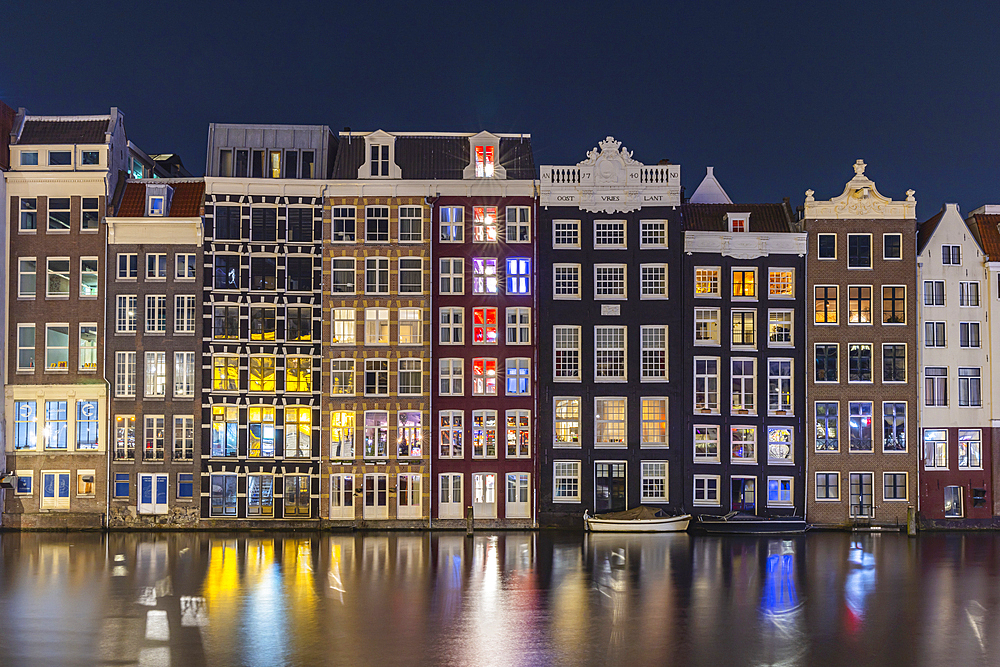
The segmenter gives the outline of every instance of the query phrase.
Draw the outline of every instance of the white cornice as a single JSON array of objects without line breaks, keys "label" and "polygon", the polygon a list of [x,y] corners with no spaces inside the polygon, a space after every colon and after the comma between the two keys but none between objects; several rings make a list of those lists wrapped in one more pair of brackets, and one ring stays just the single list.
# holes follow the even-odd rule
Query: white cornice
[{"label": "white cornice", "polygon": [[807,233],[782,232],[768,233],[749,233],[741,232],[733,233],[706,231],[686,231],[684,235],[684,253],[711,253],[738,259],[754,259],[771,255],[795,255],[804,256],[807,251]]},{"label": "white cornice", "polygon": [[805,219],[915,219],[916,202],[913,196],[914,190],[908,190],[906,201],[894,201],[880,194],[875,187],[875,183],[863,175],[867,165],[860,159],[854,164],[855,176],[846,185],[842,194],[827,201],[818,201],[814,199],[814,190],[807,190],[804,206]]},{"label": "white cornice", "polygon": [[203,226],[201,217],[152,219],[148,217],[125,218],[121,217],[109,217],[105,219],[108,225],[108,241],[109,245],[134,244],[200,245],[203,241]]}]

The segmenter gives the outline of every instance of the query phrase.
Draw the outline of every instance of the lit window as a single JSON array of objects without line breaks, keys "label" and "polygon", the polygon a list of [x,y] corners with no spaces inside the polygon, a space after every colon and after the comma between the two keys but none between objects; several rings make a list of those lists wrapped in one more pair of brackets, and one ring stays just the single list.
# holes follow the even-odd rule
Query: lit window
[{"label": "lit window", "polygon": [[175,416],[173,422],[172,458],[177,461],[184,460],[192,460],[194,447],[194,416]]},{"label": "lit window", "polygon": [[641,464],[641,489],[640,502],[659,503],[664,503],[668,501],[667,482],[667,461],[659,461],[649,462],[644,460]]},{"label": "lit window", "polygon": [[83,400],[77,400],[76,446],[76,450],[97,450],[99,441],[99,410],[97,401]]},{"label": "lit window", "polygon": [[667,397],[642,397],[641,402],[641,447],[667,447],[669,442],[668,435],[668,428]]},{"label": "lit window", "polygon": [[755,326],[755,311],[732,311],[732,346],[739,346],[752,347],[756,345]]},{"label": "lit window", "polygon": [[711,425],[696,425],[694,428],[694,459],[696,462],[719,461],[719,427]]},{"label": "lit window", "polygon": [[959,444],[958,455],[958,465],[959,469],[982,469],[982,432],[978,429],[960,429],[958,433]]},{"label": "lit window", "polygon": [[907,448],[906,429],[906,402],[884,402],[883,407],[883,451],[890,452],[905,452]]},{"label": "lit window", "polygon": [[331,395],[347,396],[355,394],[355,359],[333,359],[331,362]]},{"label": "lit window", "polygon": [[772,426],[767,428],[768,444],[768,457],[769,463],[791,463],[793,460],[793,433],[791,427],[777,426]]},{"label": "lit window", "polygon": [[365,308],[365,343],[369,345],[384,345],[389,343],[389,308]]},{"label": "lit window", "polygon": [[[135,417],[130,415],[116,415],[115,422],[114,460],[133,460],[135,451]],[[127,489],[124,495],[128,495]]]},{"label": "lit window", "polygon": [[473,208],[474,218],[474,241],[479,243],[486,242],[497,242],[497,211],[496,207],[484,207],[480,206]]},{"label": "lit window", "polygon": [[742,270],[732,270],[732,296],[735,298],[756,298],[757,294],[756,289],[756,271],[751,269],[750,270],[742,269]]},{"label": "lit window", "polygon": [[231,457],[237,455],[239,428],[239,408],[234,406],[214,405],[212,409],[212,430],[211,453],[212,457]]},{"label": "lit window", "polygon": [[422,343],[422,334],[423,330],[422,321],[422,311],[418,308],[400,308],[398,311],[398,340],[400,345],[416,345]]},{"label": "lit window", "polygon": [[790,269],[769,269],[769,298],[794,298],[794,270]]},{"label": "lit window", "polygon": [[715,308],[709,309],[695,308],[695,345],[720,345],[720,309]]},{"label": "lit window", "polygon": [[44,449],[66,450],[68,445],[68,400],[55,400],[53,401],[45,401],[45,427],[44,431],[45,439]]},{"label": "lit window", "polygon": [[[269,474],[248,474],[247,479],[247,517],[260,516],[273,516],[274,510],[274,476]],[[280,153],[274,152],[272,154],[280,155]]]},{"label": "lit window", "polygon": [[284,428],[284,453],[286,457],[299,458],[308,458],[312,453],[312,409],[307,406],[290,405],[285,407],[284,414],[285,419]]},{"label": "lit window", "polygon": [[335,308],[333,311],[333,318],[332,337],[331,342],[335,345],[354,345],[356,338],[356,311],[352,308]]},{"label": "lit window", "polygon": [[493,396],[497,395],[496,358],[473,358],[473,372],[472,378],[473,384],[473,390],[472,395],[477,396]]},{"label": "lit window", "polygon": [[238,391],[239,387],[239,357],[230,355],[215,355],[213,358],[213,390],[218,391]]},{"label": "lit window", "polygon": [[853,453],[862,451],[869,452],[873,451],[872,418],[872,403],[864,401],[851,401],[849,405],[849,448]]},{"label": "lit window", "polygon": [[79,325],[79,330],[78,369],[85,371],[95,371],[97,367],[97,323],[88,323]]},{"label": "lit window", "polygon": [[793,478],[781,477],[768,477],[767,484],[768,491],[767,500],[768,506],[791,506],[793,503],[792,492]]},{"label": "lit window", "polygon": [[251,355],[249,361],[249,390],[257,392],[275,392],[276,370],[275,357],[268,355]]},{"label": "lit window", "polygon": [[530,372],[530,360],[526,358],[509,358],[505,360],[506,372],[506,395],[530,395],[531,391]]},{"label": "lit window", "polygon": [[948,432],[944,429],[924,429],[923,435],[924,447],[924,464],[926,469],[948,469]]},{"label": "lit window", "polygon": [[17,324],[17,372],[28,371],[33,372],[35,367],[36,333],[35,325],[31,324],[26,325]]},{"label": "lit window", "polygon": [[472,412],[472,458],[497,458],[497,412],[493,410],[477,410]]},{"label": "lit window", "polygon": [[872,321],[872,288],[869,286],[849,286],[848,290],[849,308],[849,323],[854,324],[870,324]]},{"label": "lit window", "polygon": [[166,353],[162,351],[158,352],[145,352],[145,359],[144,397],[164,398],[166,394]]},{"label": "lit window", "polygon": [[816,430],[816,437],[815,448],[817,452],[834,452],[839,450],[839,422],[838,418],[839,402],[817,402],[815,406],[816,416],[815,426]]},{"label": "lit window", "polygon": [[464,429],[463,424],[464,412],[452,410],[441,410],[439,414],[440,427],[439,432],[439,454],[441,458],[460,458],[464,457],[463,440]]},{"label": "lit window", "polygon": [[793,311],[789,310],[771,310],[768,314],[768,344],[771,346],[791,346],[793,342]]},{"label": "lit window", "polygon": [[473,268],[474,294],[498,294],[497,259],[493,258],[473,258]]},{"label": "lit window", "polygon": [[442,207],[439,212],[440,220],[440,240],[443,242],[460,243],[464,241],[464,208],[460,207]]},{"label": "lit window", "polygon": [[330,455],[331,459],[353,459],[355,451],[355,439],[356,417],[354,411],[333,411],[331,415],[330,429],[331,439],[331,446]]},{"label": "lit window", "polygon": [[64,324],[47,324],[45,328],[46,334],[45,342],[46,344],[46,370],[52,370],[64,371],[68,370],[69,350],[69,326]]},{"label": "lit window", "polygon": [[554,397],[554,447],[580,447],[580,397]]},{"label": "lit window", "polygon": [[285,377],[285,392],[312,392],[312,357],[299,357],[287,356],[285,359],[286,368]]},{"label": "lit window", "polygon": [[530,456],[530,410],[506,410],[506,458],[526,458]]},{"label": "lit window", "polygon": [[492,178],[494,175],[494,146],[475,146],[476,158],[476,174],[477,178]]},{"label": "lit window", "polygon": [[815,299],[814,304],[814,322],[817,324],[837,324],[838,320],[838,287],[829,285],[819,285],[814,288]]},{"label": "lit window", "polygon": [[193,398],[195,394],[195,379],[196,375],[195,364],[195,352],[174,352],[174,378],[173,395],[177,398]]},{"label": "lit window", "polygon": [[719,413],[719,385],[718,358],[695,358],[694,378],[695,382],[695,400],[694,411]]},{"label": "lit window", "polygon": [[731,460],[735,463],[752,463],[756,462],[756,427],[752,426],[735,426],[730,428],[731,434]]},{"label": "lit window", "polygon": [[175,295],[175,323],[174,330],[176,334],[191,334],[195,333],[196,321],[196,314],[200,304],[196,300],[196,295]]},{"label": "lit window", "polygon": [[422,441],[422,413],[418,411],[399,411],[397,415],[397,457],[421,457],[423,452]]},{"label": "lit window", "polygon": [[626,405],[627,399],[623,397],[617,398],[595,398],[595,405],[594,420],[595,426],[595,446],[605,446],[616,447],[627,446],[627,425],[626,421],[627,415]]},{"label": "lit window", "polygon": [[731,362],[731,407],[733,412],[737,414],[756,413],[756,360],[752,358],[733,358]]},{"label": "lit window", "polygon": [[115,396],[121,398],[134,397],[136,390],[136,351],[119,351],[115,353]]},{"label": "lit window", "polygon": [[473,309],[474,320],[473,322],[474,344],[496,344],[498,341],[497,312],[497,308],[487,307]]},{"label": "lit window", "polygon": [[506,261],[506,293],[512,295],[526,295],[530,293],[531,268],[530,270],[531,260],[527,258],[508,258]]}]

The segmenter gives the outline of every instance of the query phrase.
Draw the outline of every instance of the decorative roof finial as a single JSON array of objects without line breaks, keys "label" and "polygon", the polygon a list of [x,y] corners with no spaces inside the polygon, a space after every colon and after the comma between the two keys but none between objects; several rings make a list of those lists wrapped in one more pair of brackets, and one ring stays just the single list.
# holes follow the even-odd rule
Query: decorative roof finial
[{"label": "decorative roof finial", "polygon": [[860,176],[864,174],[865,169],[867,165],[862,159],[858,159],[854,165],[854,169],[856,173],[856,175]]}]

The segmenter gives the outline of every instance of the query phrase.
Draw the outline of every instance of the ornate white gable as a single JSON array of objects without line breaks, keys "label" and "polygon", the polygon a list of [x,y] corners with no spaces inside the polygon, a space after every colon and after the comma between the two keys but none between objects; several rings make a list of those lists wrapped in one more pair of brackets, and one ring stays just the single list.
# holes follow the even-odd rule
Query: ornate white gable
[{"label": "ornate white gable", "polygon": [[680,204],[680,165],[661,165],[647,166],[633,159],[631,152],[612,137],[608,137],[587,153],[587,159],[574,166],[541,166],[540,198],[542,206],[577,206],[582,210],[607,213],[631,212],[645,206],[676,206]]},{"label": "ornate white gable", "polygon": [[854,164],[855,176],[846,185],[844,192],[828,201],[815,201],[813,189],[807,190],[804,210],[806,219],[831,219],[854,218],[879,219],[915,219],[915,211],[916,203],[913,190],[906,190],[906,201],[894,201],[880,194],[877,190],[874,182],[864,175],[866,164],[860,159]]}]

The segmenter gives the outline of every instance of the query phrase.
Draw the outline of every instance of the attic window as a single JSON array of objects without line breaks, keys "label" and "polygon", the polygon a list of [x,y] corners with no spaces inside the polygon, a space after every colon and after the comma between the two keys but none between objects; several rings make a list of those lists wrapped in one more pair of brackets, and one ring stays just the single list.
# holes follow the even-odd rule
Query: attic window
[{"label": "attic window", "polygon": [[161,196],[150,196],[148,199],[148,216],[163,216],[165,212],[165,197]]},{"label": "attic window", "polygon": [[749,213],[728,213],[729,232],[734,233],[742,233],[748,231],[748,223]]},{"label": "attic window", "polygon": [[492,178],[495,172],[494,165],[494,146],[475,146],[476,160],[476,178]]},{"label": "attic window", "polygon": [[371,176],[376,177],[380,176],[385,177],[389,177],[390,147],[386,144],[374,144],[370,146],[370,172]]}]

